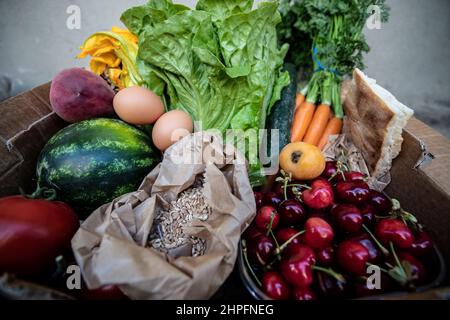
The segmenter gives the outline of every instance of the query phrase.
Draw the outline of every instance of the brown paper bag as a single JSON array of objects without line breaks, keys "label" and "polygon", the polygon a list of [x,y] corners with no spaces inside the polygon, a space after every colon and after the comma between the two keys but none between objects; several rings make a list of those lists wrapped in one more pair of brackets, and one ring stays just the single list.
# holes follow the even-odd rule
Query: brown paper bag
[{"label": "brown paper bag", "polygon": [[[82,225],[72,240],[73,251],[88,287],[93,288],[109,284],[116,284],[128,296],[133,299],[206,299],[212,296],[230,274],[235,264],[240,236],[253,219],[256,212],[253,192],[249,182],[245,160],[232,146],[224,145],[218,135],[199,132],[186,137],[166,151],[162,162],[146,177],[137,191],[123,196],[97,209]],[[185,229],[186,233],[206,240],[207,249],[204,255],[199,257],[179,256],[183,249],[165,255],[147,245],[156,209],[164,208],[182,192],[191,186],[199,175],[205,176],[204,195],[212,210],[208,219],[204,222],[197,222]]]}]

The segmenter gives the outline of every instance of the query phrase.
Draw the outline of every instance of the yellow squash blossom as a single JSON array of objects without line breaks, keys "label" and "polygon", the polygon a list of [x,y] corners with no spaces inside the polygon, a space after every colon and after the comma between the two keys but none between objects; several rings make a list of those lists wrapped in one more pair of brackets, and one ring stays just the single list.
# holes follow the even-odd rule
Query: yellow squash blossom
[{"label": "yellow squash blossom", "polygon": [[81,59],[91,55],[90,66],[91,71],[99,75],[106,72],[112,83],[121,89],[135,85],[141,85],[142,79],[137,70],[136,65],[136,60],[138,49],[138,38],[126,29],[122,29],[118,27],[112,27],[111,31],[99,32],[93,34],[87,39],[81,48],[81,52],[77,57]]}]

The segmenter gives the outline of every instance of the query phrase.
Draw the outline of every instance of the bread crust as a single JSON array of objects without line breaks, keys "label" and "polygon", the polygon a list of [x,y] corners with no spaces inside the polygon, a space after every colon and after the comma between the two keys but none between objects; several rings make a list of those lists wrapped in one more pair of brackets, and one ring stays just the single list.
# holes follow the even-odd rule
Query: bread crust
[{"label": "bread crust", "polygon": [[397,157],[401,149],[402,140],[402,131],[407,122],[412,115],[413,111],[400,103],[390,94],[379,86],[372,80],[368,78],[359,70],[355,69],[353,73],[353,80],[348,84],[347,93],[343,103],[346,116],[345,133],[351,137],[353,142],[361,151],[366,162],[370,172],[373,177],[381,177],[387,174],[390,170],[393,158]]}]

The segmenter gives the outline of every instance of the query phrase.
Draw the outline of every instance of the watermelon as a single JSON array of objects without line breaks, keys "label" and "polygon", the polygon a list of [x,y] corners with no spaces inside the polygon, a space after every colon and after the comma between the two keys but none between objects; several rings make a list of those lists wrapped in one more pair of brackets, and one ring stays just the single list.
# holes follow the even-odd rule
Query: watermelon
[{"label": "watermelon", "polygon": [[95,209],[119,196],[136,190],[144,178],[160,160],[159,154],[152,145],[150,136],[144,132],[119,120],[98,118],[84,121],[69,126],[63,129],[50,139],[41,152],[37,165],[38,187],[56,190],[57,199],[69,203],[83,218]]}]

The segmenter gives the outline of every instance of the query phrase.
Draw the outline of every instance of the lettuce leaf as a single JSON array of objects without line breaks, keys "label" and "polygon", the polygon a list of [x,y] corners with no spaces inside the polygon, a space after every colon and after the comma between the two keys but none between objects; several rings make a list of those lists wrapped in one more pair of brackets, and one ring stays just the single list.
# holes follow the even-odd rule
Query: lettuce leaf
[{"label": "lettuce leaf", "polygon": [[281,21],[277,2],[265,2],[260,4],[257,9],[252,10],[254,0],[199,0],[195,10],[173,4],[171,0],[151,1],[146,5],[129,9],[120,18],[130,30],[139,36],[139,48],[137,65],[142,77],[149,88],[163,95],[168,109],[181,109],[190,114],[194,120],[201,122],[201,130],[216,129],[223,133],[228,129],[243,130],[264,128],[267,115],[271,108],[280,97],[281,90],[289,83],[289,74],[281,70],[288,46],[278,47],[276,25]]},{"label": "lettuce leaf", "polygon": [[142,6],[133,7],[124,12],[121,17],[121,20],[126,26],[130,31],[137,35],[141,33],[145,26],[149,25],[153,26],[159,23],[165,21],[169,17],[179,12],[189,10],[189,7],[179,4],[174,4],[170,1],[164,0],[150,0],[146,5]]},{"label": "lettuce leaf", "polygon": [[234,14],[249,12],[252,8],[254,0],[223,0],[219,1],[215,0],[198,0],[196,7],[197,10],[202,10],[208,12],[212,14],[214,20],[218,18],[222,18]]}]

